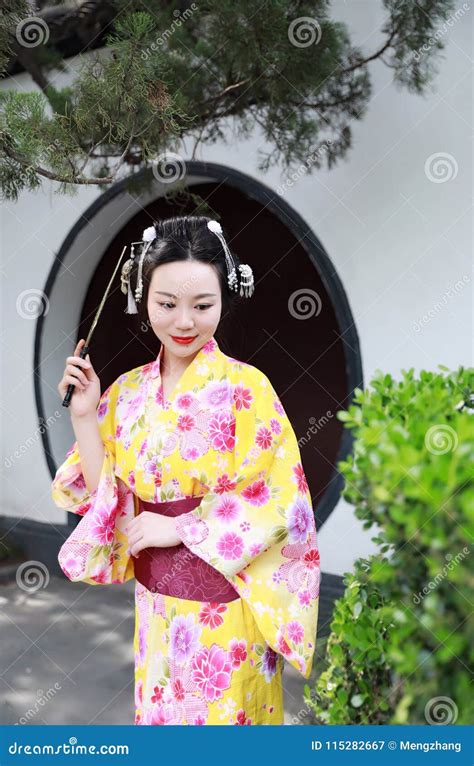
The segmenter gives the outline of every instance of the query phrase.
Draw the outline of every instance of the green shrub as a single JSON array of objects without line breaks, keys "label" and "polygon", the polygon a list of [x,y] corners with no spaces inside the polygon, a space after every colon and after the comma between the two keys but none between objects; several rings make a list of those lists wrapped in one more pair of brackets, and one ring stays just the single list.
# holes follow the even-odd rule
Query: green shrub
[{"label": "green shrub", "polygon": [[448,374],[422,371],[416,380],[412,370],[402,372],[401,382],[379,372],[371,382],[373,391],[356,389],[353,405],[337,415],[353,432],[355,439],[353,454],[338,465],[345,478],[344,497],[355,506],[355,515],[369,528],[376,524],[380,554],[357,564],[354,575],[347,578],[347,589],[336,607],[328,649],[329,667],[317,681],[315,712],[321,721],[333,723],[421,723],[438,721],[471,723],[474,716],[474,697],[469,689],[469,670],[474,660],[470,603],[474,582],[471,551],[474,511],[474,418],[473,413],[474,369],[462,369]]},{"label": "green shrub", "polygon": [[[315,715],[317,724],[350,724],[387,723],[389,705],[386,699],[391,687],[390,670],[387,660],[388,634],[390,627],[391,610],[384,605],[382,597],[370,584],[370,560],[360,560],[356,566],[356,572],[345,576],[346,592],[336,603],[326,653],[327,669],[318,676],[314,699],[306,686],[305,702]],[[366,718],[367,699],[371,704],[371,709],[376,711],[372,720]]]}]

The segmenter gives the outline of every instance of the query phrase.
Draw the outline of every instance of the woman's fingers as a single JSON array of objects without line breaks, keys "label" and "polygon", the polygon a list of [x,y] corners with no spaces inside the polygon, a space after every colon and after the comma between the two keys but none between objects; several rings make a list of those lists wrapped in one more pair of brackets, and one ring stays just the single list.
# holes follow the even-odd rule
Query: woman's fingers
[{"label": "woman's fingers", "polygon": [[143,533],[138,530],[136,530],[128,534],[128,541],[133,544],[135,542],[136,542],[144,537]]},{"label": "woman's fingers", "polygon": [[145,511],[139,514],[132,519],[128,524],[126,528],[126,532],[132,532],[141,528],[142,524],[145,523],[146,517],[149,515],[155,515]]},{"label": "woman's fingers", "polygon": [[66,365],[64,375],[72,375],[77,377],[85,385],[98,379],[91,362],[89,354],[83,359],[80,355],[82,349],[85,343],[85,339],[81,339],[77,345],[73,355],[66,358]]},{"label": "woman's fingers", "polygon": [[65,384],[70,385],[68,384],[73,384],[73,385],[81,390],[86,390],[86,386],[80,381],[75,377],[71,375],[65,375],[63,379]]},{"label": "woman's fingers", "polygon": [[89,353],[85,358],[81,358],[80,354],[85,344],[85,340],[81,339],[77,345],[75,350],[74,355],[67,357],[66,362],[80,367],[87,370],[91,369],[92,371],[92,366]]},{"label": "woman's fingers", "polygon": [[146,531],[143,525],[146,525],[149,520],[149,517],[155,517],[156,514],[144,511],[136,516],[129,523],[126,528],[129,549],[132,555],[136,556],[141,551],[151,546],[151,542],[149,536],[147,538]]},{"label": "woman's fingers", "polygon": [[78,378],[85,386],[90,382],[85,374],[85,373],[80,370],[72,364],[68,364],[66,368],[66,373],[73,376]]},{"label": "woman's fingers", "polygon": [[71,356],[66,358],[66,365],[74,366],[86,370],[91,368],[91,364],[87,360],[77,356]]},{"label": "woman's fingers", "polygon": [[78,355],[85,344],[85,339],[80,339],[76,347],[75,351],[75,355]]},{"label": "woman's fingers", "polygon": [[139,541],[132,544],[129,544],[129,549],[132,555],[136,556],[140,551],[147,547],[142,541]]}]

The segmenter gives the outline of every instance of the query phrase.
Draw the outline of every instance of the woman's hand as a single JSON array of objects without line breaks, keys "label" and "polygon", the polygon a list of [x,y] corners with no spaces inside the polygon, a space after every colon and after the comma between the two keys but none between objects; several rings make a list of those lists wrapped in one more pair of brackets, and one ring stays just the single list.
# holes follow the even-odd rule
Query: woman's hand
[{"label": "woman's hand", "polygon": [[62,398],[65,397],[69,384],[73,384],[75,388],[70,401],[70,412],[72,417],[82,417],[91,415],[95,415],[101,394],[100,381],[91,364],[89,355],[84,359],[80,358],[79,354],[85,343],[85,339],[81,339],[77,345],[73,356],[67,357],[63,377],[58,385],[58,390]]},{"label": "woman's hand", "polygon": [[128,536],[130,553],[136,557],[140,551],[149,547],[169,547],[177,545],[181,543],[181,539],[177,536],[175,524],[175,518],[147,511],[141,511],[128,525],[126,529]]}]

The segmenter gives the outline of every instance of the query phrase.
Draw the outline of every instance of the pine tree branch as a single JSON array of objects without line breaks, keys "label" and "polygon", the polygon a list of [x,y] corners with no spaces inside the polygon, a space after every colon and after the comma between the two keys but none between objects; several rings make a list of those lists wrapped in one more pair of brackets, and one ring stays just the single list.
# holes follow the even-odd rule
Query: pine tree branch
[{"label": "pine tree branch", "polygon": [[91,178],[85,178],[77,176],[72,179],[51,172],[40,166],[31,165],[31,163],[12,149],[4,146],[1,151],[11,159],[12,159],[26,169],[31,169],[40,176],[61,183],[84,185],[103,185],[112,183],[115,179],[115,176]]},{"label": "pine tree branch", "polygon": [[[227,141],[224,120],[234,117],[238,137],[248,137],[257,124],[271,144],[264,166],[306,162],[306,147],[321,146],[321,135],[325,135],[328,148],[324,158],[329,168],[346,154],[351,144],[351,121],[362,117],[370,98],[371,84],[367,64],[377,60],[394,70],[393,80],[420,94],[433,75],[433,55],[442,44],[431,44],[424,56],[414,57],[412,52],[423,48],[449,13],[454,0],[423,0],[423,6],[394,0],[383,0],[389,16],[383,28],[384,43],[369,56],[353,46],[346,26],[329,19],[327,0],[269,0],[263,6],[248,0],[205,0],[205,5],[195,9],[193,3],[180,2],[179,25],[170,0],[147,0],[146,11],[139,0],[108,0],[116,5],[113,29],[96,60],[84,56],[75,79],[62,90],[54,90],[45,73],[55,57],[55,38],[43,47],[18,52],[41,94],[0,90],[0,187],[13,198],[22,188],[37,188],[36,175],[66,185],[111,185],[124,164],[146,167],[155,155],[174,147],[188,135],[194,142],[192,157],[202,142]],[[289,23],[296,18],[309,15],[321,22],[324,42],[299,46],[288,40]],[[11,33],[11,9],[7,25],[0,12],[0,40]],[[98,1],[87,9],[92,26],[102,12]],[[90,160],[102,162],[101,172],[92,165],[93,177],[84,176]],[[23,0],[6,0],[10,8]],[[46,107],[48,102],[54,111],[52,117]]]},{"label": "pine tree branch", "polygon": [[377,51],[371,55],[365,58],[358,61],[351,66],[342,68],[337,71],[342,74],[347,74],[352,72],[360,68],[365,66],[372,61],[376,60],[378,58],[382,57],[386,50],[387,50],[391,47],[392,43],[395,38],[398,31],[397,29],[394,29],[388,39],[382,47]]},{"label": "pine tree branch", "polygon": [[231,84],[219,93],[203,101],[197,103],[197,107],[203,106],[205,107],[212,103],[221,100],[237,89],[251,82],[251,78],[250,77],[240,82]]}]

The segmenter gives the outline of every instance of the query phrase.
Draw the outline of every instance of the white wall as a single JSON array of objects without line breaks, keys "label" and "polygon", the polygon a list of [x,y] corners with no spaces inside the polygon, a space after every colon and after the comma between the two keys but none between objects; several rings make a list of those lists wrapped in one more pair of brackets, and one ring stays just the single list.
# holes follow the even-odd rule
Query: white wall
[{"label": "white wall", "polygon": [[[346,290],[360,338],[365,384],[378,367],[400,378],[400,369],[435,369],[439,362],[451,368],[472,364],[472,285],[470,273],[471,231],[471,34],[472,18],[470,12],[453,24],[444,38],[447,44],[430,92],[422,98],[392,85],[392,71],[377,61],[371,65],[373,92],[365,118],[353,124],[353,147],[347,159],[334,169],[305,175],[285,192],[285,199],[305,218],[324,246]],[[39,436],[33,389],[33,364],[34,320],[20,317],[15,307],[19,294],[32,288],[42,290],[58,249],[78,217],[102,192],[84,187],[72,198],[54,194],[55,185],[45,181],[39,193],[23,193],[17,203],[4,204],[2,212],[2,306],[3,404],[4,460],[27,443],[26,453],[4,468],[2,513],[62,524],[66,519],[50,500],[50,479]],[[319,534],[323,569],[338,574],[351,568],[353,560],[372,551],[371,534],[363,530],[347,504],[341,501]],[[257,149],[264,148],[258,129],[250,141],[234,144],[229,126],[230,144],[201,147],[195,159],[227,164],[276,189],[286,178],[275,167],[265,175],[256,170]],[[333,15],[349,25],[353,41],[369,53],[379,48],[383,9],[375,0],[354,3],[334,2]],[[425,171],[425,162],[436,153],[448,153],[448,171],[456,166],[455,177],[443,183],[434,183]],[[42,379],[42,385],[50,388],[49,405],[57,404],[58,419],[67,417],[54,385]],[[58,364],[71,350],[73,341],[65,334],[56,350]],[[35,89],[28,76],[17,76],[12,86],[26,90]],[[99,254],[110,232],[100,231],[95,246]],[[56,83],[64,85],[70,75],[59,72]],[[12,87],[11,81],[1,81],[0,88]],[[78,316],[79,304],[75,305],[73,325]]]}]

